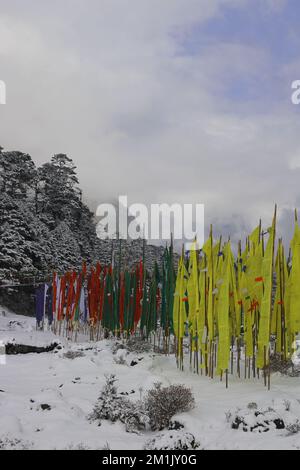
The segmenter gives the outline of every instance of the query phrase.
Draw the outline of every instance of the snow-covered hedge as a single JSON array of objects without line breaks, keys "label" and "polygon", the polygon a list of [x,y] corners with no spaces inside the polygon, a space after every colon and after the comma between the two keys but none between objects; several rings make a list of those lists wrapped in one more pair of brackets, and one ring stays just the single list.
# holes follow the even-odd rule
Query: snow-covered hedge
[{"label": "snow-covered hedge", "polygon": [[0,450],[28,450],[32,449],[33,445],[31,442],[22,440],[22,439],[11,437],[7,435],[5,436],[0,437]]},{"label": "snow-covered hedge", "polygon": [[291,408],[291,403],[283,400],[281,404],[272,404],[272,406],[259,408],[256,403],[249,403],[246,409],[237,409],[233,412],[230,411],[226,413],[227,421],[230,422],[232,429],[241,430],[245,432],[254,432],[258,433],[267,432],[271,430],[285,430],[290,434],[295,433],[300,431],[300,423],[297,417],[293,412]]},{"label": "snow-covered hedge", "polygon": [[90,421],[97,421],[100,426],[102,420],[109,420],[113,422],[120,421],[124,423],[128,432],[139,432],[144,429],[149,425],[153,431],[172,427],[171,418],[176,414],[190,410],[194,405],[194,399],[191,390],[182,385],[173,385],[166,387],[162,387],[161,383],[156,383],[153,389],[148,391],[144,400],[139,400],[133,401],[118,394],[115,375],[106,376],[106,382],[94,407],[93,411],[89,417]]},{"label": "snow-covered hedge", "polygon": [[98,424],[101,425],[101,420],[109,420],[113,422],[120,421],[125,424],[127,432],[138,432],[145,428],[149,420],[145,410],[143,402],[139,401],[134,402],[117,394],[117,387],[115,384],[117,380],[114,374],[106,377],[106,382],[95,405],[92,413],[89,418],[91,421],[98,421]]},{"label": "snow-covered hedge", "polygon": [[147,450],[192,450],[200,448],[200,443],[196,439],[194,435],[188,432],[172,430],[161,432],[152,438],[148,440],[145,444],[144,449]]}]

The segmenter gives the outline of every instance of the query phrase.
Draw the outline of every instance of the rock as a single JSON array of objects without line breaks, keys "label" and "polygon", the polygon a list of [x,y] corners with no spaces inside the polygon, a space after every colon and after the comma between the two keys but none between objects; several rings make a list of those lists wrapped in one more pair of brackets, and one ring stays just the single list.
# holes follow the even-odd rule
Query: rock
[{"label": "rock", "polygon": [[132,360],[130,364],[130,366],[134,366],[138,364],[138,362],[137,362],[133,360]]},{"label": "rock", "polygon": [[21,344],[7,343],[6,346],[6,354],[9,355],[25,354],[32,353],[41,353],[53,351],[54,349],[58,347],[58,343],[53,343],[48,346],[41,347]]},{"label": "rock", "polygon": [[276,429],[284,429],[285,427],[285,425],[282,419],[278,418],[277,419],[273,419],[275,420],[273,421],[276,427]]},{"label": "rock", "polygon": [[43,411],[46,410],[51,410],[51,406],[48,404],[41,404],[40,407]]},{"label": "rock", "polygon": [[170,421],[170,423],[168,429],[169,430],[179,430],[184,428],[184,425],[181,423],[175,420],[176,421]]}]

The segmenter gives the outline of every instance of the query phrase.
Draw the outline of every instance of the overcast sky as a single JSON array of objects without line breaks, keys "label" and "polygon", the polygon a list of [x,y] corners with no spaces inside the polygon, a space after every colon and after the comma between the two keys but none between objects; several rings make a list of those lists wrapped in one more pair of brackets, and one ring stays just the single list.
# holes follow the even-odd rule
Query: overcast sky
[{"label": "overcast sky", "polygon": [[291,103],[291,82],[300,78],[300,0],[5,0],[0,0],[0,79],[7,83],[7,105],[0,105],[0,144],[7,149],[16,149],[30,153],[37,165],[47,161],[55,153],[67,153],[75,162],[86,200],[95,207],[99,203],[117,198],[119,194],[127,194],[130,202],[205,203],[207,223],[213,222],[218,230],[234,237],[249,230],[261,216],[269,226],[275,201],[280,205],[280,231],[286,232],[292,224],[291,209],[300,203],[300,107]]}]

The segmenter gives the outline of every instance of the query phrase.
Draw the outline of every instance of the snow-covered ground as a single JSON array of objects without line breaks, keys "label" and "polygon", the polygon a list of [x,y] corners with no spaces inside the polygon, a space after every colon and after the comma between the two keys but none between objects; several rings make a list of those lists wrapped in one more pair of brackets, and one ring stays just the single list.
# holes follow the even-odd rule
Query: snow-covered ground
[{"label": "snow-covered ground", "polygon": [[[72,343],[49,332],[35,331],[35,319],[7,313],[4,317],[0,307],[0,341],[39,346],[59,342],[63,348],[54,352],[6,355],[6,364],[0,364],[0,447],[9,447],[9,441],[18,440],[17,447],[31,447],[35,449],[60,449],[85,447],[99,450],[107,446],[111,449],[142,449],[146,441],[156,434],[148,430],[138,435],[125,432],[124,424],[103,421],[101,427],[87,419],[105,381],[105,374],[117,374],[119,392],[128,392],[130,398],[137,399],[156,382],[161,381],[164,385],[183,383],[192,389],[196,403],[195,409],[176,417],[185,427],[185,431],[193,433],[203,449],[300,449],[300,433],[291,435],[284,429],[278,430],[274,429],[261,433],[232,429],[226,415],[230,409],[233,414],[237,408],[247,409],[247,405],[254,402],[264,409],[272,407],[286,419],[286,402],[290,403],[289,419],[294,422],[300,418],[300,378],[272,374],[270,392],[265,388],[262,380],[240,380],[229,376],[229,389],[217,378],[213,380],[191,373],[188,368],[183,372],[177,370],[174,357],[155,354],[151,352],[138,354],[130,353],[126,356],[124,349],[113,355],[113,341],[105,340],[94,343],[88,342]],[[64,356],[68,350],[81,350],[84,356],[73,359]],[[116,364],[117,354],[124,354],[125,364]],[[51,409],[42,409],[41,405],[49,405]],[[130,365],[133,359],[138,364]]]}]

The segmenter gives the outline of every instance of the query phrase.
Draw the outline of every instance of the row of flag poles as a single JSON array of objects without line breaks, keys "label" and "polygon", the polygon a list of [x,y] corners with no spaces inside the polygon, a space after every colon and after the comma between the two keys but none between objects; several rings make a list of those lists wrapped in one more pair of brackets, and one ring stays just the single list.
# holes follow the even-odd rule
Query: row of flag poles
[{"label": "row of flag poles", "polygon": [[77,336],[78,332],[89,332],[90,339],[97,340],[103,337],[116,336],[127,338],[136,335],[153,340],[163,351],[170,352],[173,347],[179,369],[183,369],[185,359],[189,354],[189,367],[196,372],[212,377],[218,375],[228,383],[228,373],[233,373],[235,368],[239,377],[258,377],[262,374],[266,385],[270,386],[270,364],[272,355],[281,361],[290,360],[294,354],[297,335],[300,331],[300,231],[296,212],[294,233],[287,261],[281,238],[276,244],[276,208],[271,227],[264,233],[260,223],[248,237],[244,246],[238,244],[237,257],[233,254],[230,240],[223,242],[221,236],[216,242],[211,228],[209,237],[200,251],[196,245],[187,253],[182,252],[176,271],[174,260],[173,245],[166,247],[161,266],[156,265],[152,273],[148,272],[142,259],[134,269],[122,271],[117,267],[97,265],[89,269],[84,265],[81,272],[69,272],[60,277],[54,272],[52,285],[39,287],[40,292],[37,296],[37,321],[42,322],[41,308],[47,313],[48,321],[56,333]]},{"label": "row of flag poles", "polygon": [[278,361],[289,361],[295,353],[297,336],[300,331],[300,230],[295,216],[295,228],[288,261],[285,256],[282,240],[278,240],[276,257],[275,254],[276,224],[276,207],[272,224],[266,233],[262,233],[261,222],[247,238],[244,250],[239,242],[237,259],[233,256],[230,240],[223,243],[221,239],[214,243],[212,230],[200,253],[193,249],[187,262],[183,254],[180,260],[175,291],[174,316],[174,330],[177,340],[176,354],[178,367],[183,368],[184,342],[188,334],[191,367],[211,377],[215,375],[225,376],[228,384],[228,372],[233,373],[234,364],[240,377],[242,363],[244,377],[259,376],[261,370],[266,385],[270,386],[270,373],[271,357],[275,355]]},{"label": "row of flag poles", "polygon": [[[76,340],[79,332],[89,333],[90,339],[96,340],[113,335],[126,338],[137,334],[148,339],[160,331],[162,337],[169,338],[172,332],[173,312],[173,297],[175,278],[173,255],[173,244],[165,249],[161,267],[156,264],[152,273],[147,272],[145,265],[142,259],[134,269],[121,271],[118,267],[96,265],[88,270],[85,264],[80,272],[68,272],[61,276],[54,273],[52,283],[40,285],[36,292],[36,315],[38,326],[43,327],[47,321],[56,334],[63,334]],[[168,340],[165,339],[165,347],[168,347]]]}]

